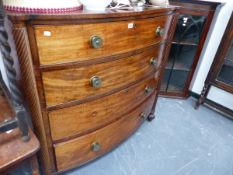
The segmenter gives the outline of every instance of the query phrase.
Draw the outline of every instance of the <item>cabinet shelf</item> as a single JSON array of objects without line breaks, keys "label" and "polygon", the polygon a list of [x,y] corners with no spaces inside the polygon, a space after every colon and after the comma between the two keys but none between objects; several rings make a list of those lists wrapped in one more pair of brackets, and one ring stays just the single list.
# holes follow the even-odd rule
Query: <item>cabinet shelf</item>
[{"label": "cabinet shelf", "polygon": [[190,71],[192,70],[188,68],[181,64],[177,64],[172,67],[166,66],[165,69],[174,70],[186,71]]},{"label": "cabinet shelf", "polygon": [[231,67],[232,67],[233,70],[233,60],[227,59],[225,59],[224,64],[225,65]]},{"label": "cabinet shelf", "polygon": [[172,41],[172,44],[181,45],[195,46],[198,46],[198,44],[193,42],[187,41],[177,41],[176,40]]}]

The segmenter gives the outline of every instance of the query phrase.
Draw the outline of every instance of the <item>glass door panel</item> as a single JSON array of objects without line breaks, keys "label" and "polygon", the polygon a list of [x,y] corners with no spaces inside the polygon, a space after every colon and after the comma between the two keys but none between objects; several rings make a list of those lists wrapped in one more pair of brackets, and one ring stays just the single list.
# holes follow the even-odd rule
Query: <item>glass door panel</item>
[{"label": "glass door panel", "polygon": [[199,42],[203,29],[206,19],[206,17],[202,16],[196,16],[184,14],[183,14],[179,16],[178,22],[175,33],[174,40],[175,41],[181,43],[187,43],[197,45]]},{"label": "glass door panel", "polygon": [[184,94],[186,88],[188,88],[187,81],[193,68],[193,65],[199,45],[198,46],[206,20],[206,16],[196,16],[185,14],[181,14],[178,19],[178,22],[174,36],[168,60],[162,82],[161,89],[159,89],[163,92],[168,92],[170,95],[171,93],[178,94]]},{"label": "glass door panel", "polygon": [[231,86],[233,86],[233,41],[232,44],[227,53],[226,57],[225,57],[223,65],[221,69],[217,78],[217,80],[222,82]]}]

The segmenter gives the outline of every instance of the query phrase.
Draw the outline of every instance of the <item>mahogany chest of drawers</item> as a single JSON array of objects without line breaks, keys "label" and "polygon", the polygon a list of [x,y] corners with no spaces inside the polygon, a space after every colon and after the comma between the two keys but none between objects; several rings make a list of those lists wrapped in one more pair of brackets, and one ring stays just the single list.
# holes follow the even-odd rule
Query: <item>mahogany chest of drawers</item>
[{"label": "mahogany chest of drawers", "polygon": [[51,15],[21,15],[9,14],[9,18],[13,24],[13,32],[21,70],[23,87],[32,117],[34,127],[41,144],[40,158],[46,174],[58,173],[84,164],[100,156],[114,148],[128,137],[142,124],[145,119],[152,120],[154,116],[154,112],[161,76],[167,57],[167,51],[170,47],[170,41],[174,32],[176,12],[176,7],[169,6],[162,8],[153,8],[140,11],[126,11],[122,12],[110,11],[102,13],[94,13],[80,12],[73,14]]}]

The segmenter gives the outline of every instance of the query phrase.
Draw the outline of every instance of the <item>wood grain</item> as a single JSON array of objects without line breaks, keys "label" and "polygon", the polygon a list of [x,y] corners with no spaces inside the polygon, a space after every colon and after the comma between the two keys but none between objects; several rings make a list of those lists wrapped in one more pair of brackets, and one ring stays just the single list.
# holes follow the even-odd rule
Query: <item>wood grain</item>
[{"label": "wood grain", "polygon": [[15,41],[17,53],[18,55],[22,79],[21,82],[23,88],[22,89],[27,101],[32,119],[32,121],[35,131],[35,133],[37,137],[40,141],[41,146],[40,153],[40,159],[42,160],[42,164],[45,170],[46,174],[49,174],[51,171],[51,169],[54,169],[54,164],[52,164],[51,165],[53,156],[52,157],[52,152],[49,145],[49,141],[50,137],[48,137],[49,134],[48,127],[46,127],[46,118],[44,115],[42,118],[42,110],[39,99],[38,94],[35,77],[35,73],[33,69],[32,58],[29,41],[28,40],[28,34],[25,26],[21,26],[15,25],[13,28],[13,33]]},{"label": "wood grain", "polygon": [[[71,25],[59,26],[35,26],[35,32],[39,54],[40,62],[43,65],[50,64],[71,62],[78,61],[83,61],[105,56],[122,53],[135,49],[139,49],[151,44],[158,43],[166,38],[166,34],[162,38],[154,33],[159,26],[166,29],[166,33],[172,17],[171,15],[169,16],[163,16],[159,17],[140,20],[122,21],[118,22],[90,24]],[[103,39],[103,47],[96,49],[92,48],[90,42],[90,38],[96,35]],[[44,31],[51,32],[51,36],[44,36]],[[132,23],[136,26],[132,28],[128,28],[128,24]]]},{"label": "wood grain", "polygon": [[[109,151],[115,147],[132,134],[140,125],[144,120],[140,116],[141,113],[144,112],[148,115],[150,113],[154,100],[154,96],[151,96],[148,100],[131,112],[119,120],[114,123],[92,133],[75,139],[70,141],[54,145],[55,152],[57,159],[57,165],[58,171],[62,171],[68,168],[81,165],[100,156]],[[91,144],[94,142],[99,142],[101,145],[101,149],[97,152],[93,152],[91,149]]]},{"label": "wood grain", "polygon": [[[95,130],[104,126],[117,119],[127,113],[133,109],[141,103],[150,95],[154,92],[157,86],[157,80],[152,77],[128,88],[116,93],[109,96],[76,106],[55,111],[49,113],[50,125],[52,137],[54,141],[66,138],[66,140],[73,136],[82,135]],[[147,94],[145,92],[145,87],[153,88],[153,91]]]},{"label": "wood grain", "polygon": [[1,92],[1,87],[0,89],[0,104],[1,108],[0,115],[0,123],[4,122],[4,121],[12,119],[15,115],[15,113],[12,109],[8,100],[7,100],[5,95]]},{"label": "wood grain", "polygon": [[[148,50],[136,55],[129,57],[101,64],[92,65],[85,67],[45,72],[42,73],[44,87],[45,91],[44,91],[46,99],[47,106],[51,106],[76,100],[80,100],[89,97],[94,96],[105,93],[112,90],[123,86],[140,79],[141,78],[152,73],[157,67],[150,64],[151,58],[157,58],[158,52],[159,50],[155,49],[153,50]],[[90,84],[90,79],[94,76],[99,76],[102,80],[102,87],[98,88],[93,88]]]},{"label": "wood grain", "polygon": [[32,131],[30,129],[30,140],[29,142],[25,142],[22,140],[22,136],[20,131],[19,129],[15,129],[7,133],[4,133],[0,134],[0,174],[4,172],[11,167],[18,165],[21,162],[32,156],[39,150],[40,146],[40,145],[37,139]]},{"label": "wood grain", "polygon": [[[40,154],[42,165],[46,175],[60,172],[85,163],[109,151],[129,136],[143,122],[138,115],[145,110],[147,114],[151,113],[154,102],[157,96],[155,90],[150,99],[140,107],[136,106],[146,98],[141,93],[141,88],[144,83],[136,84],[151,76],[154,76],[155,82],[159,81],[161,72],[165,45],[166,45],[169,32],[170,24],[177,7],[169,6],[165,8],[147,8],[141,11],[108,11],[101,13],[78,12],[73,14],[50,15],[26,14],[10,14],[9,18],[13,22],[15,39],[22,75],[22,83],[32,117],[34,127],[41,144],[41,150]],[[97,34],[102,36],[104,40],[104,46],[100,49],[91,49],[89,43],[89,37],[93,34]],[[90,87],[89,80],[94,75],[102,77],[103,85],[100,89],[93,89]],[[101,151],[96,153],[90,152],[90,145],[98,136],[103,144]],[[56,133],[59,129],[58,124],[66,134],[62,135],[54,136],[54,143],[52,138],[50,122],[53,120],[56,124]],[[166,33],[164,37],[157,37],[154,35],[156,24],[160,25],[166,29]],[[158,62],[157,66],[151,66],[148,61],[154,56],[158,58]],[[97,110],[99,110],[98,119],[90,120],[90,116]],[[130,21],[137,23],[133,29],[129,30],[127,25]],[[44,37],[44,31],[51,30],[51,37]],[[86,128],[76,126],[79,122],[84,122]],[[62,123],[67,120],[66,126],[72,126],[66,130]],[[104,114],[117,114],[110,117]],[[90,126],[86,125],[89,119]],[[156,88],[159,86],[155,83]],[[81,36],[86,38],[82,39]]]}]

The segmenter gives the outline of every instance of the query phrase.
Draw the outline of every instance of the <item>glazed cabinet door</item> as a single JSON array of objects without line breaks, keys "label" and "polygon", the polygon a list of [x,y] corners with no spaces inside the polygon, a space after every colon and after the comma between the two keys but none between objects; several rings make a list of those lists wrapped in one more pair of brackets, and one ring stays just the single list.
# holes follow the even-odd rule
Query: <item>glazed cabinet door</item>
[{"label": "glazed cabinet door", "polygon": [[187,14],[180,14],[179,16],[177,25],[171,48],[169,57],[168,62],[165,69],[165,73],[162,82],[161,89],[162,93],[172,95],[179,96],[183,96],[185,91],[188,87],[187,83],[190,77],[190,75],[193,69],[193,65],[195,60],[200,41],[206,21],[206,16],[193,15]]}]

